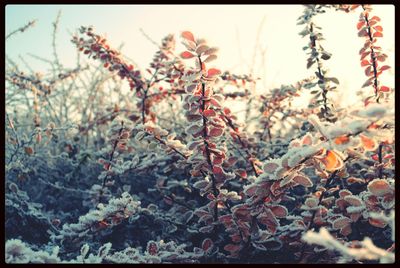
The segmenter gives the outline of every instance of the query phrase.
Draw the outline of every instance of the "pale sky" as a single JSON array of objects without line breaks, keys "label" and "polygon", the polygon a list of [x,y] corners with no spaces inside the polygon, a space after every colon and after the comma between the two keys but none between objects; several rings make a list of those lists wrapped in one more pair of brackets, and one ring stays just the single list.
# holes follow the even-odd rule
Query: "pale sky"
[{"label": "pale sky", "polygon": [[[123,53],[140,65],[141,68],[146,68],[157,48],[142,35],[140,27],[154,40],[158,42],[167,34],[174,33],[179,40],[179,32],[186,30],[192,31],[195,36],[207,39],[209,44],[220,48],[219,58],[211,64],[223,70],[230,70],[235,73],[245,73],[249,71],[255,49],[256,37],[261,25],[257,58],[255,65],[256,75],[263,78],[257,89],[260,94],[269,88],[278,87],[282,84],[292,84],[313,74],[315,69],[306,70],[306,54],[301,48],[307,44],[306,38],[302,39],[298,34],[305,25],[296,25],[297,18],[302,14],[304,7],[299,5],[142,5],[6,5],[6,34],[33,19],[38,19],[36,26],[22,34],[14,35],[6,44],[6,55],[18,62],[18,55],[23,56],[36,69],[43,71],[49,67],[26,55],[32,53],[44,58],[52,58],[51,43],[52,23],[57,15],[58,9],[62,11],[57,42],[60,59],[66,67],[74,67],[76,51],[71,41],[70,32],[74,32],[79,26],[93,25],[98,33],[106,35],[111,45],[117,47],[124,42]],[[338,78],[341,82],[339,87],[348,103],[355,101],[354,92],[360,89],[366,78],[360,64],[358,52],[364,40],[358,37],[356,27],[360,10],[353,13],[336,12],[332,10],[315,18],[315,23],[321,27],[326,40],[323,44],[324,48],[333,54],[332,58],[324,63],[330,70],[330,75]],[[384,36],[378,43],[389,56],[387,63],[393,68],[381,77],[387,86],[394,87],[394,5],[374,5],[373,15],[381,16]],[[264,58],[260,56],[261,50],[265,50]],[[182,47],[178,45],[178,52],[183,51]]]}]

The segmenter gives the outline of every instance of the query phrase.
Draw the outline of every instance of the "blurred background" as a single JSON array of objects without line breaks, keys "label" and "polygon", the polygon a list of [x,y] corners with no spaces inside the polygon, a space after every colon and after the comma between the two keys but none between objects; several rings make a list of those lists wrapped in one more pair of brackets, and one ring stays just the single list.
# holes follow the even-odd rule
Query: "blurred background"
[{"label": "blurred background", "polygon": [[[257,93],[262,94],[272,88],[285,84],[291,84],[314,74],[314,69],[306,69],[306,55],[302,48],[309,41],[297,34],[304,28],[304,25],[296,25],[297,18],[302,14],[304,7],[299,5],[154,5],[6,5],[6,34],[32,20],[37,19],[36,25],[24,33],[13,36],[6,44],[6,55],[23,67],[22,56],[35,71],[46,72],[49,67],[43,61],[33,58],[32,54],[45,59],[52,57],[52,24],[55,20],[59,11],[61,12],[56,42],[61,63],[67,68],[73,68],[76,61],[76,47],[70,42],[72,34],[81,26],[93,25],[97,33],[106,35],[110,44],[115,47],[122,45],[122,52],[143,69],[147,68],[157,48],[143,33],[158,43],[169,33],[177,35],[184,30],[192,31],[195,36],[207,39],[209,44],[220,48],[218,59],[211,64],[219,68],[240,74],[251,73],[260,79],[256,89]],[[323,45],[325,49],[333,54],[332,58],[324,63],[330,70],[330,75],[338,78],[340,82],[336,99],[340,100],[342,107],[358,101],[355,92],[360,89],[366,78],[360,64],[358,52],[364,40],[358,37],[356,26],[360,12],[358,8],[354,13],[338,12],[332,9],[326,13],[318,15],[315,19],[316,24],[322,27],[322,31],[326,39]],[[386,63],[393,67],[382,75],[382,83],[394,87],[394,5],[373,5],[373,15],[381,16],[384,36],[378,43],[389,56]],[[183,51],[183,47],[178,43],[177,52]]]}]

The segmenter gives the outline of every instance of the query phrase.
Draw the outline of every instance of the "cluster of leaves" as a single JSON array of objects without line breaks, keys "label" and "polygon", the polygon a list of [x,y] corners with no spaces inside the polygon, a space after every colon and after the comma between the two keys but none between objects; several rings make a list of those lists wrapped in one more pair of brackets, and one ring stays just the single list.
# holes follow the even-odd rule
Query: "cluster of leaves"
[{"label": "cluster of leaves", "polygon": [[382,52],[382,48],[376,44],[379,38],[383,38],[383,27],[379,23],[382,19],[378,16],[369,16],[373,10],[372,5],[366,5],[355,4],[351,5],[337,5],[335,9],[347,12],[347,13],[352,12],[361,7],[362,10],[359,16],[359,20],[357,24],[358,36],[365,38],[364,46],[359,51],[361,67],[365,67],[365,74],[368,78],[362,87],[372,86],[374,90],[374,95],[368,96],[365,100],[365,106],[370,103],[377,102],[384,96],[389,94],[393,90],[386,86],[380,84],[379,77],[383,71],[390,69],[390,66],[383,64],[388,55]]},{"label": "cluster of leaves", "polygon": [[[217,56],[218,49],[185,30],[181,35],[184,51],[175,55],[175,36],[166,35],[146,72],[128,62],[120,50],[111,48],[103,37],[95,33],[92,27],[82,27],[72,42],[95,63],[67,70],[55,62],[50,77],[42,80],[35,74],[23,74],[15,64],[7,65],[6,82],[8,103],[6,121],[6,218],[6,262],[11,263],[216,263],[239,262],[244,263],[345,262],[378,260],[391,263],[393,250],[394,172],[394,110],[387,101],[332,111],[333,107],[326,96],[338,79],[328,76],[321,62],[332,56],[321,47],[322,33],[312,20],[328,6],[307,6],[298,23],[307,25],[301,35],[309,36],[309,67],[317,63],[316,77],[307,78],[292,85],[283,85],[255,98],[246,86],[258,82],[252,76],[235,74],[208,66]],[[315,92],[321,111],[315,116],[315,105],[298,111],[290,105],[304,90],[318,85],[321,90]],[[251,99],[258,108],[252,112],[256,116],[243,123],[229,102]],[[365,10],[363,28],[373,27],[367,14]],[[285,132],[282,126],[285,119],[291,127]],[[237,91],[232,93],[225,89],[233,85]],[[317,243],[318,247],[309,247],[306,242]],[[99,248],[98,252],[89,254],[90,248]],[[26,103],[27,110],[15,111]],[[373,44],[374,55],[381,55]],[[357,8],[351,6],[338,8],[345,10]],[[322,237],[315,237],[314,231],[319,231]],[[252,132],[251,123],[258,127]],[[56,110],[50,104],[60,105]]]},{"label": "cluster of leaves", "polygon": [[[302,25],[304,24],[307,26],[299,33],[302,37],[309,36],[310,41],[307,46],[303,47],[303,50],[308,51],[309,58],[307,60],[307,68],[311,67],[315,64],[317,64],[317,70],[315,73],[317,78],[316,82],[312,81],[303,87],[313,89],[317,84],[320,90],[312,90],[311,93],[314,94],[314,100],[310,107],[320,107],[320,113],[318,111],[319,117],[331,122],[335,122],[335,116],[333,112],[333,104],[328,102],[327,93],[336,89],[340,81],[334,77],[328,77],[327,74],[328,70],[323,67],[322,60],[328,60],[331,58],[332,54],[326,51],[321,45],[321,41],[325,40],[321,31],[323,29],[316,25],[313,19],[316,15],[326,12],[324,5],[307,5],[304,10],[304,14],[298,18],[298,25]],[[331,85],[331,81],[334,85]]]},{"label": "cluster of leaves", "polygon": [[374,97],[367,97],[365,100],[366,106],[373,99],[375,99],[377,103],[383,95],[391,90],[389,87],[381,85],[378,79],[382,72],[391,68],[387,65],[382,65],[388,55],[382,52],[382,48],[376,44],[379,38],[383,37],[383,28],[379,25],[380,17],[376,16],[369,17],[372,9],[369,5],[362,5],[363,11],[361,12],[359,21],[357,25],[358,35],[361,37],[365,37],[365,42],[363,47],[360,51],[361,66],[366,67],[365,74],[369,79],[362,85],[365,87],[372,85],[374,89]]}]

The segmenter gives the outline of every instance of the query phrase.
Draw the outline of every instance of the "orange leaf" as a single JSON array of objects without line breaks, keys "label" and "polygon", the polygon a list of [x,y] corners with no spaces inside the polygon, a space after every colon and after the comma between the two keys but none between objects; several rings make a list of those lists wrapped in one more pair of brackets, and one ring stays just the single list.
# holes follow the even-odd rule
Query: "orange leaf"
[{"label": "orange leaf", "polygon": [[365,24],[364,20],[360,21],[357,23],[357,30],[360,30]]},{"label": "orange leaf", "polygon": [[374,16],[369,20],[373,20],[380,21],[381,20],[378,16]]},{"label": "orange leaf", "polygon": [[371,64],[370,63],[369,61],[365,59],[366,60],[362,60],[361,65],[363,67]]},{"label": "orange leaf", "polygon": [[341,144],[345,144],[349,142],[350,138],[346,135],[341,135],[343,136],[340,136],[334,139],[335,144],[339,145]]},{"label": "orange leaf", "polygon": [[221,74],[221,71],[217,69],[213,68],[212,68],[208,70],[207,75],[209,77],[211,77]]},{"label": "orange leaf", "polygon": [[375,32],[373,35],[373,37],[383,37],[383,34],[380,32]]},{"label": "orange leaf", "polygon": [[193,35],[190,31],[183,31],[181,35],[182,37],[186,39],[195,43],[196,43]]},{"label": "orange leaf", "polygon": [[387,224],[387,223],[379,219],[373,218],[369,218],[369,223],[374,226],[380,228],[384,228]]},{"label": "orange leaf", "polygon": [[327,171],[333,171],[339,169],[343,166],[343,162],[341,158],[333,151],[329,150],[327,150],[326,155],[325,157],[321,159],[322,163],[324,164]]},{"label": "orange leaf", "polygon": [[182,57],[180,58],[187,59],[194,57],[194,54],[193,54],[188,51],[183,51],[185,52],[182,52],[180,56]]},{"label": "orange leaf", "polygon": [[393,191],[387,181],[382,179],[375,179],[369,183],[367,187],[368,189],[373,195],[378,196],[384,196],[384,195],[392,192]]},{"label": "orange leaf", "polygon": [[301,144],[304,145],[311,145],[312,143],[312,139],[310,135],[305,135],[302,140]]},{"label": "orange leaf", "polygon": [[360,136],[361,142],[363,146],[366,151],[373,151],[377,148],[377,144],[374,139],[373,139],[361,134]]},{"label": "orange leaf", "polygon": [[31,155],[35,152],[34,151],[32,147],[25,147],[24,149],[26,154]]}]

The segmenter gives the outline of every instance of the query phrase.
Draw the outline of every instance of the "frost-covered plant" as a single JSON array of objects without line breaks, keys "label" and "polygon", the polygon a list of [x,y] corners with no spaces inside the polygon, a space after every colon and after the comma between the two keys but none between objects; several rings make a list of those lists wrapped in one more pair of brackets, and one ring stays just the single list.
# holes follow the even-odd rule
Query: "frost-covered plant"
[{"label": "frost-covered plant", "polygon": [[200,258],[203,257],[204,253],[200,248],[195,248],[193,252],[189,252],[185,250],[186,246],[185,244],[178,245],[173,242],[165,242],[162,240],[158,241],[149,241],[147,244],[146,249],[143,253],[138,249],[129,247],[121,251],[113,253],[105,258],[107,262],[114,263],[130,263],[134,264],[143,263],[198,263]]},{"label": "frost-covered plant", "polygon": [[124,192],[120,198],[112,198],[105,206],[102,202],[97,205],[97,209],[89,211],[86,215],[80,216],[77,223],[68,224],[64,224],[58,234],[53,234],[51,239],[59,241],[66,244],[66,240],[71,241],[75,244],[78,245],[80,241],[95,236],[99,232],[106,229],[111,229],[115,226],[120,224],[123,221],[130,217],[135,217],[140,211],[140,201],[136,201],[128,192]]},{"label": "frost-covered plant", "polygon": [[8,263],[59,263],[60,259],[58,256],[59,247],[54,247],[53,251],[51,254],[46,251],[40,251],[42,250],[37,251],[33,250],[25,243],[18,239],[11,239],[6,241],[5,246],[5,262]]},{"label": "frost-covered plant", "polygon": [[340,263],[350,262],[353,259],[362,261],[363,260],[379,260],[380,263],[394,263],[395,259],[394,253],[389,252],[383,249],[379,248],[375,246],[370,238],[366,238],[362,241],[357,243],[345,243],[348,245],[344,245],[340,242],[335,239],[325,228],[321,228],[318,234],[309,230],[303,237],[303,240],[307,242],[307,243],[320,245],[328,249],[337,251],[343,256],[337,261]]},{"label": "frost-covered plant", "polygon": [[379,103],[381,97],[392,90],[388,87],[380,84],[378,78],[382,73],[383,71],[387,70],[391,67],[387,65],[382,65],[387,57],[386,53],[382,53],[382,48],[376,44],[378,40],[377,38],[383,37],[383,28],[379,25],[380,17],[376,16],[369,17],[372,10],[371,5],[361,5],[363,9],[360,15],[359,23],[357,24],[358,36],[365,37],[365,42],[363,47],[360,51],[361,59],[361,66],[366,67],[365,74],[369,79],[364,83],[363,88],[372,85],[374,89],[374,96],[370,96],[365,99],[366,106],[373,98]]},{"label": "frost-covered plant", "polygon": [[310,41],[308,46],[303,47],[303,50],[308,50],[309,57],[307,60],[307,68],[310,68],[312,65],[317,64],[317,70],[315,73],[317,78],[318,78],[316,82],[310,82],[307,86],[307,88],[314,88],[317,84],[321,91],[315,90],[310,92],[316,96],[312,99],[315,103],[310,104],[311,107],[320,107],[320,112],[317,114],[322,118],[331,122],[335,120],[333,105],[328,100],[327,93],[337,88],[338,87],[330,85],[330,81],[336,85],[340,83],[336,77],[328,77],[327,74],[328,70],[323,67],[322,60],[328,60],[331,58],[332,54],[328,52],[322,47],[321,42],[324,38],[320,27],[316,25],[312,18],[318,14],[326,12],[323,5],[306,5],[303,15],[299,17],[298,25],[306,24],[305,29],[299,33],[302,37],[309,36]]},{"label": "frost-covered plant", "polygon": [[[193,140],[187,147],[194,152],[187,161],[192,164],[191,175],[195,177],[205,177],[193,186],[202,190],[202,195],[207,194],[211,201],[206,208],[216,222],[219,214],[218,212],[220,189],[223,185],[225,180],[233,178],[231,174],[225,172],[222,166],[223,162],[226,158],[225,148],[218,142],[223,134],[225,129],[225,123],[217,112],[217,109],[221,108],[222,97],[213,93],[213,84],[220,73],[220,70],[213,68],[207,68],[205,64],[216,58],[216,48],[209,47],[205,41],[201,39],[196,40],[191,32],[185,31],[182,35],[185,45],[188,50],[181,53],[181,57],[185,59],[195,58],[196,68],[192,70],[187,70],[183,78],[186,82],[186,92],[184,108],[187,119],[190,123],[186,129],[186,133],[192,136]],[[204,223],[211,224],[211,218]],[[213,226],[209,224],[208,229],[212,230]]]},{"label": "frost-covered plant", "polygon": [[[361,5],[322,6],[307,5],[299,23],[307,26],[301,34],[309,37],[309,68],[316,65],[316,76],[254,94],[258,78],[208,66],[217,56],[217,49],[187,31],[181,33],[185,50],[177,55],[175,35],[166,35],[157,46],[156,52],[147,69],[132,65],[121,49],[111,48],[104,37],[95,33],[92,27],[83,27],[73,40],[78,50],[91,58],[77,56],[76,66],[66,69],[58,59],[55,43],[58,16],[53,26],[53,61],[49,62],[50,72],[43,74],[24,70],[8,57],[6,64],[6,181],[6,263],[270,263],[391,262],[394,249],[395,167],[394,109],[389,101],[356,105],[335,110],[327,94],[338,81],[325,72],[322,62],[332,56],[321,47],[323,36],[315,22],[318,15],[331,7],[346,11],[355,10]],[[364,10],[358,26],[360,31],[369,30],[373,40],[367,35],[363,61],[370,55],[369,69],[386,57],[376,45],[375,38],[380,36],[379,19],[370,16],[371,6],[363,4]],[[321,111],[316,111],[316,106],[298,109],[291,104],[305,91],[318,85],[321,90],[315,90]],[[310,246],[302,239],[319,231],[331,233],[332,239],[318,238],[323,245]],[[394,95],[377,81],[388,100]],[[246,103],[244,111],[236,111],[235,103]]]}]

